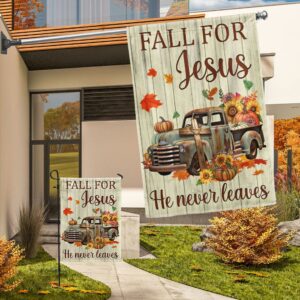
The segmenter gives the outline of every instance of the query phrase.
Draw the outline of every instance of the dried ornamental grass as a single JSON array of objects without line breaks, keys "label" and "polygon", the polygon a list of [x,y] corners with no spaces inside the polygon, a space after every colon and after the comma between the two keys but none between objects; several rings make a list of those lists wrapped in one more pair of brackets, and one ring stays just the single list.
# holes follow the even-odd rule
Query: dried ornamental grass
[{"label": "dried ornamental grass", "polygon": [[17,287],[20,281],[10,282],[17,272],[17,265],[23,257],[22,254],[23,250],[21,250],[19,246],[16,246],[14,241],[8,241],[4,239],[0,239],[0,292],[4,292],[9,291]]},{"label": "dried ornamental grass", "polygon": [[39,244],[40,232],[45,220],[45,210],[41,207],[36,205],[31,208],[27,206],[23,206],[20,210],[19,215],[19,232],[21,245],[23,246],[25,251],[24,253],[26,258],[32,258],[36,256],[38,249]]},{"label": "dried ornamental grass", "polygon": [[209,231],[213,234],[206,241],[208,247],[212,248],[216,255],[226,262],[233,263],[239,263],[255,265],[260,264],[269,264],[279,260],[282,256],[281,250],[286,247],[291,236],[281,233],[276,226],[277,221],[273,214],[271,214],[269,209],[265,208],[252,208],[250,209],[244,209],[222,212],[219,217],[216,217],[211,220],[212,225]]}]

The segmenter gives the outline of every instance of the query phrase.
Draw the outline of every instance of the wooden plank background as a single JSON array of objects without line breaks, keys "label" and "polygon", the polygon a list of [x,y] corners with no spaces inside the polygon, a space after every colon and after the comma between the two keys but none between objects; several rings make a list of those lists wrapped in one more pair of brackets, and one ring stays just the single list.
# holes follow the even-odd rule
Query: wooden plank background
[{"label": "wooden plank background", "polygon": [[[134,85],[135,103],[140,150],[140,161],[143,161],[143,154],[147,152],[147,148],[153,143],[154,130],[153,125],[159,121],[159,115],[174,122],[174,128],[181,128],[185,113],[194,109],[221,105],[220,99],[208,101],[202,96],[202,91],[214,87],[222,88],[224,94],[238,92],[244,96],[250,94],[253,90],[247,91],[242,80],[230,77],[224,78],[220,76],[212,83],[202,80],[191,79],[189,86],[182,91],[177,87],[184,78],[183,73],[179,74],[175,69],[177,59],[184,48],[180,47],[163,49],[151,50],[150,45],[146,44],[146,51],[141,51],[140,32],[152,31],[152,38],[157,29],[162,33],[163,40],[168,41],[166,29],[173,29],[174,33],[181,34],[181,28],[188,27],[188,39],[195,38],[195,46],[188,46],[190,70],[196,60],[202,61],[208,56],[214,59],[222,58],[226,61],[230,57],[234,57],[243,52],[252,66],[246,79],[252,81],[258,93],[258,97],[262,110],[261,116],[265,122],[265,106],[263,100],[263,86],[260,65],[260,57],[257,42],[256,19],[255,14],[188,20],[182,20],[175,22],[137,26],[129,28],[128,35],[132,73]],[[198,178],[191,175],[188,180],[178,181],[170,176],[162,176],[157,173],[146,170],[141,166],[143,178],[147,217],[161,217],[212,212],[226,210],[249,207],[270,205],[276,202],[274,186],[273,167],[271,161],[269,148],[271,136],[267,133],[266,121],[263,126],[267,147],[259,151],[258,157],[267,160],[268,164],[264,168],[264,173],[258,176],[253,176],[254,169],[245,169],[232,180],[226,182],[231,189],[242,188],[251,188],[265,184],[270,191],[268,198],[264,200],[253,199],[240,201],[230,201],[205,204],[183,207],[176,207],[176,195],[201,194],[212,189],[220,196],[222,183],[216,181],[209,184],[197,186],[196,182]],[[209,43],[202,45],[199,40],[201,25],[212,25],[214,29],[217,24],[223,23],[230,27],[233,21],[241,21],[246,22],[245,31],[248,40],[240,40],[233,43],[216,43],[211,37]],[[168,209],[155,209],[153,200],[148,199],[152,190],[165,190],[166,196],[170,196],[174,203],[173,207]],[[152,108],[149,112],[141,109],[140,102],[147,93],[154,93],[163,104],[156,109]],[[164,74],[173,74],[173,84],[166,84],[164,80]],[[146,75],[149,68],[157,69],[157,77],[150,77]],[[177,110],[180,114],[179,118],[173,120],[173,114]]]}]

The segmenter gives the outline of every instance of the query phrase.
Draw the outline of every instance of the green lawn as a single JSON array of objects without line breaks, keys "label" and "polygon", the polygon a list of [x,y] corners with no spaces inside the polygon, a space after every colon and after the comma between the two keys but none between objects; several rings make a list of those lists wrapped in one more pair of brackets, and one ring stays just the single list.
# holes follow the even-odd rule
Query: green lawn
[{"label": "green lawn", "polygon": [[[15,300],[23,300],[54,299],[58,300],[63,299],[63,300],[86,299],[92,300],[96,299],[101,300],[108,299],[111,294],[110,288],[100,282],[95,281],[76,272],[62,265],[62,271],[61,282],[64,284],[69,284],[74,286],[78,291],[68,291],[62,288],[52,288],[49,282],[53,281],[57,281],[57,262],[43,250],[40,250],[36,258],[28,260],[26,259],[22,260],[18,268],[18,272],[16,279],[22,280],[22,282],[14,291],[5,293],[0,293],[0,299]],[[38,291],[49,291],[50,293],[46,295],[38,295]],[[28,290],[29,294],[18,294],[19,290]],[[90,292],[95,292],[96,291],[103,294],[93,294]]]},{"label": "green lawn", "polygon": [[191,249],[193,243],[199,241],[200,227],[157,227],[150,226],[141,228],[141,244],[155,255],[158,259],[136,259],[126,260],[132,265],[168,279],[198,288],[233,297],[233,298],[250,300],[255,299],[282,300],[280,299],[295,300],[300,299],[300,249],[294,247],[284,254],[282,260],[269,266],[253,267],[249,267],[226,264],[219,260],[212,253],[205,253],[193,252]]},{"label": "green lawn", "polygon": [[[66,152],[64,153],[51,153],[50,156],[50,170],[55,170],[55,169],[59,170],[60,176],[61,177],[78,177],[79,175],[79,163],[78,152]],[[52,188],[57,184],[54,180],[50,179],[51,194],[56,195],[56,189]]]}]

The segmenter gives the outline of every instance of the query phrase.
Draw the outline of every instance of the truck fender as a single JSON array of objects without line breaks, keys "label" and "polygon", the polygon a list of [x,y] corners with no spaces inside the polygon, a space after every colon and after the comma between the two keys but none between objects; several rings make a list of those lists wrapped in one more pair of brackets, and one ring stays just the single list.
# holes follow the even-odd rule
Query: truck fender
[{"label": "truck fender", "polygon": [[254,140],[257,142],[259,149],[262,149],[263,145],[261,136],[260,135],[257,131],[251,130],[244,133],[241,139],[241,145],[244,151],[244,152],[249,153],[250,151],[250,146],[252,141]]},{"label": "truck fender", "polygon": [[[195,153],[197,152],[195,141],[193,139],[191,140],[187,140],[179,142],[177,145],[183,145],[185,150],[183,154],[182,153],[183,157],[182,161],[188,166],[190,166],[191,163]],[[212,151],[210,145],[207,141],[203,140],[202,141],[203,145],[203,149],[206,157],[209,162],[212,158]]]}]

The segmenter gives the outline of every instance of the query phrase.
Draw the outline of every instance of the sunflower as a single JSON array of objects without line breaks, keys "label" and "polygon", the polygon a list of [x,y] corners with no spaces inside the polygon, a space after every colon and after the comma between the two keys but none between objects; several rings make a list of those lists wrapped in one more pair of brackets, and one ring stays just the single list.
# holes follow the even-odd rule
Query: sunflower
[{"label": "sunflower", "polygon": [[257,114],[261,113],[260,112],[260,107],[259,103],[255,100],[251,100],[247,103],[246,107],[247,111],[251,111]]},{"label": "sunflower", "polygon": [[236,114],[243,111],[243,106],[239,99],[238,101],[236,98],[236,100],[232,100],[226,103],[225,102],[225,107],[224,109],[227,116],[229,120],[230,121],[232,122]]},{"label": "sunflower", "polygon": [[212,178],[213,178],[213,174],[211,170],[205,169],[201,171],[200,174],[200,181],[204,184],[211,182]]},{"label": "sunflower", "polygon": [[224,167],[226,165],[227,159],[227,155],[223,154],[220,154],[216,156],[215,163],[218,167]]},{"label": "sunflower", "polygon": [[99,236],[98,236],[95,238],[95,242],[98,243],[102,241],[102,238]]},{"label": "sunflower", "polygon": [[87,244],[87,248],[93,248],[93,246],[94,246],[92,242],[90,242]]},{"label": "sunflower", "polygon": [[233,157],[231,155],[227,155],[226,158],[226,163],[232,166],[234,162]]}]

